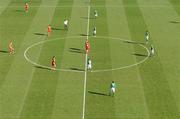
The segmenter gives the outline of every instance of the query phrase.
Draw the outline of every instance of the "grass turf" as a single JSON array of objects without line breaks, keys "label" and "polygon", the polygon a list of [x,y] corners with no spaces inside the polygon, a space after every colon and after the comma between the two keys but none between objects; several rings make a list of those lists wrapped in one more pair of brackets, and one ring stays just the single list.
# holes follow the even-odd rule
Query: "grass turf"
[{"label": "grass turf", "polygon": [[[91,0],[90,5],[91,5],[89,33],[89,40],[91,44],[91,50],[89,56],[92,60],[93,70],[110,69],[124,66],[141,61],[146,57],[147,53],[145,49],[136,44],[115,40],[109,37],[114,37],[126,40],[131,40],[138,43],[144,42],[144,32],[149,29],[150,35],[150,44],[154,44],[156,51],[156,55],[150,58],[145,62],[137,66],[122,70],[103,72],[87,72],[87,76],[85,112],[85,119],[127,119],[131,118],[136,119],[179,119],[180,98],[179,91],[179,74],[178,70],[180,67],[179,58],[180,60],[178,39],[179,27],[179,11],[180,9],[178,0],[159,0],[155,1],[133,0],[99,0],[97,1]],[[31,45],[38,42],[52,40],[36,46],[29,50],[27,54],[30,59],[44,66],[50,66],[52,56],[56,55],[57,67],[74,71],[83,71],[85,66],[84,44],[86,39],[88,16],[88,1],[72,0],[35,0],[29,1],[30,8],[28,13],[24,12],[24,1],[14,0],[8,0],[4,2],[0,0],[0,46],[1,52],[0,59],[0,119],[78,119],[82,118],[84,82],[84,72],[74,72],[52,71],[42,67],[35,66],[27,62],[24,57],[24,51]],[[117,84],[117,91],[115,97],[108,96],[109,90],[109,85],[113,79]],[[12,39],[17,53],[13,55],[8,55],[7,45]],[[63,29],[63,23],[64,19],[69,19],[70,23],[68,31]],[[51,23],[53,30],[51,36],[47,38],[47,25]],[[97,37],[92,37],[92,30],[95,25],[97,28]],[[94,19],[93,11],[98,9],[99,17]],[[149,48],[149,44],[144,46]]]}]

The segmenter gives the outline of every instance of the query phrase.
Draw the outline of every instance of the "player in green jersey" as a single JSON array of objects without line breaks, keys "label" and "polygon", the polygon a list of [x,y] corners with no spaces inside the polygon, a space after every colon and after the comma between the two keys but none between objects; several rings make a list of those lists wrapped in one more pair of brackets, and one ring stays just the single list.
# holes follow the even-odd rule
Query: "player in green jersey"
[{"label": "player in green jersey", "polygon": [[146,31],[145,34],[145,41],[147,45],[149,40],[150,35],[148,31]]},{"label": "player in green jersey", "polygon": [[116,85],[114,81],[113,80],[110,86],[110,94],[108,95],[113,96],[115,95],[115,93]]}]

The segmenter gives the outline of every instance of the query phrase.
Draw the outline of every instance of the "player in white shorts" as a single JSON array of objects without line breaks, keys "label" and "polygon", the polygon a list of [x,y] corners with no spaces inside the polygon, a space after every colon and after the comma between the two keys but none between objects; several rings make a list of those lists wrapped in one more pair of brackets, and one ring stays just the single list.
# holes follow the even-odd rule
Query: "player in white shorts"
[{"label": "player in white shorts", "polygon": [[114,81],[113,80],[110,86],[110,96],[114,96],[115,94],[116,89],[116,85]]},{"label": "player in white shorts", "polygon": [[150,35],[148,31],[146,31],[145,34],[145,41],[147,45],[149,40]]},{"label": "player in white shorts", "polygon": [[155,50],[153,46],[151,44],[150,51],[150,56],[153,56],[155,54]]},{"label": "player in white shorts", "polygon": [[68,20],[64,20],[64,29],[68,29]]},{"label": "player in white shorts", "polygon": [[95,10],[94,13],[95,18],[99,17],[98,16],[97,10]]},{"label": "player in white shorts", "polygon": [[87,64],[87,69],[90,70],[92,69],[92,63],[90,59],[88,57]]},{"label": "player in white shorts", "polygon": [[93,36],[96,36],[96,27],[94,27],[93,30]]}]

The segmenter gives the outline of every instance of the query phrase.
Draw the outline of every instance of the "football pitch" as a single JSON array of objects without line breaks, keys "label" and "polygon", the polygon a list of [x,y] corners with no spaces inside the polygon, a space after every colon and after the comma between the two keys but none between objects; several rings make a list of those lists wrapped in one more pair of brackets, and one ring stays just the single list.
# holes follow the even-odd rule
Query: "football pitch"
[{"label": "football pitch", "polygon": [[[180,36],[180,0],[0,0],[0,119],[180,119]],[[113,80],[116,84],[116,91],[115,96],[109,96],[110,85]],[[13,55],[9,53],[8,45],[11,40],[16,51]],[[53,56],[56,56],[56,70],[51,70],[51,61]],[[89,53],[85,53],[85,43],[87,39],[90,43],[90,49]],[[87,71],[87,61],[90,58],[92,62],[92,69]],[[148,43],[145,43],[145,31],[149,31],[150,37]],[[51,25],[52,31],[50,36],[47,35],[47,25]],[[64,19],[69,21],[68,29],[64,29]],[[150,48],[151,44],[155,49],[155,54],[150,56],[151,52]],[[29,5],[29,9],[26,14],[24,7],[26,1]],[[93,37],[93,29],[95,26],[97,30],[97,34]],[[94,17],[94,11],[97,11],[98,17]]]}]

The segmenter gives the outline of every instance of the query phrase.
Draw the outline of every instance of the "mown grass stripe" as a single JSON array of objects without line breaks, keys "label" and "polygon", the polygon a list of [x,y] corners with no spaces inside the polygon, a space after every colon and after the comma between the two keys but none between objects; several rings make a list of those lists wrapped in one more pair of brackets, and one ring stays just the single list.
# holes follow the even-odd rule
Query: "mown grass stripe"
[{"label": "mown grass stripe", "polygon": [[[173,97],[163,69],[162,66],[161,62],[158,57],[157,53],[156,56],[151,58],[149,61],[143,64],[139,67],[140,72],[139,72],[142,79],[142,83],[144,88],[146,102],[147,102],[150,118],[154,119],[165,118],[169,119],[174,118],[179,118],[179,114]],[[146,24],[144,20],[141,12],[139,8],[137,7],[124,7],[126,13],[129,29],[132,37],[136,42],[143,41],[144,33],[147,28]],[[129,4],[138,6],[137,1],[127,0],[123,0],[123,4],[125,5]],[[139,49],[135,47],[134,46],[135,51],[139,51]],[[152,40],[153,36],[151,36]],[[139,60],[138,58],[137,56],[137,60]]]},{"label": "mown grass stripe", "polygon": [[[59,72],[41,68],[42,67],[37,67],[33,75],[32,82],[26,98],[25,104],[23,110],[21,114],[21,118],[24,119],[38,118],[39,119],[50,119],[53,113],[54,104],[56,92],[56,88],[58,84],[58,78]],[[61,39],[53,42],[44,43],[42,46],[42,49],[39,57],[39,61],[38,62],[45,65],[50,66],[52,56],[56,56],[57,63],[58,67],[60,67],[59,60],[61,57],[61,52],[63,52],[64,47],[65,39]],[[51,22],[53,31],[52,32],[51,36],[46,38],[47,39],[51,39],[59,37],[62,37],[66,35],[66,32],[63,32],[63,25],[61,25],[63,21],[61,19],[61,23],[59,20],[59,15],[64,9],[59,8],[55,8],[55,12],[52,14],[54,14],[52,18],[53,18]],[[55,1],[59,3],[57,5],[61,4],[61,1]]]},{"label": "mown grass stripe", "polygon": [[[109,86],[113,79],[112,78],[112,72],[100,73],[92,73],[88,72],[87,90],[86,105],[86,117],[87,119],[98,118],[105,118],[103,119],[112,118],[116,118],[115,111],[115,102],[113,97],[108,96],[109,94]],[[91,50],[89,55],[90,59],[91,57],[93,70],[97,69],[112,68],[111,58],[110,39],[97,39],[96,37],[92,37],[90,38],[89,38],[91,45]],[[98,4],[105,6],[100,8],[95,7],[91,7],[90,32],[90,35],[92,35],[93,27],[97,27],[97,36],[109,36],[108,24],[107,17],[106,5],[106,1],[98,0],[100,1],[92,1],[91,5]],[[99,16],[97,19],[93,19],[94,17],[94,10],[98,10]]]},{"label": "mown grass stripe", "polygon": [[[127,69],[115,71],[113,72],[113,76],[112,78],[116,81],[117,85],[117,90],[115,98],[116,116],[118,118],[139,118],[148,119],[148,114],[146,102],[144,95],[144,91],[142,86],[141,79],[139,76],[139,70],[137,67],[133,67]],[[131,40],[131,36],[130,36],[125,12],[122,6],[122,0],[116,0],[116,2],[112,3],[113,2],[107,0],[107,5],[111,4],[115,5],[119,5],[119,7],[109,7],[107,8],[108,12],[109,34],[109,35],[115,37],[122,38],[125,40]],[[136,54],[139,52],[134,52],[134,48],[132,44],[126,43],[124,42],[111,40],[111,53],[113,62],[113,67],[116,67],[122,65],[132,64],[136,62],[136,58],[134,54]]]},{"label": "mown grass stripe", "polygon": [[[3,1],[0,1],[0,14],[1,16],[1,12],[2,14],[4,10],[8,7],[11,2],[11,0],[7,0]],[[0,36],[1,36],[1,35],[0,34]]]},{"label": "mown grass stripe", "polygon": [[[19,47],[22,45],[23,39],[25,36],[27,31],[31,24],[36,13],[38,8],[31,10],[31,14],[27,14],[23,11],[25,9],[23,9],[24,6],[21,7],[23,8],[18,8],[19,9],[23,10],[22,11],[18,12],[16,8],[12,8],[9,6],[13,5],[13,2],[11,2],[1,15],[0,18],[0,32],[1,40],[0,38],[1,44],[1,53],[0,57],[1,59],[0,64],[1,68],[0,73],[1,74],[0,77],[1,81],[0,82],[0,88],[3,83],[8,72],[14,59],[18,53],[19,51]],[[8,52],[8,44],[10,41],[14,41],[13,42],[15,49],[16,54],[10,56]],[[40,2],[34,3],[38,6],[39,4],[40,6],[41,0],[38,1]]]},{"label": "mown grass stripe", "polygon": [[[87,24],[86,23],[82,17],[87,16],[86,8],[84,7],[75,7],[73,6],[84,4],[81,0],[72,0],[72,8],[69,8],[69,16],[65,16],[67,17],[65,18],[69,20],[69,28],[67,32],[67,36],[63,51],[61,60],[62,68],[76,70],[84,70],[84,46],[85,36],[84,38],[80,35],[84,32],[86,32],[87,27],[86,29]],[[60,74],[58,78],[58,85],[57,87],[54,111],[52,118],[56,119],[57,118],[69,118],[73,119],[82,118],[82,113],[83,93],[83,79],[84,73],[64,72],[60,72]],[[79,37],[72,38],[68,38],[72,36],[81,36],[78,38]]]},{"label": "mown grass stripe", "polygon": [[180,1],[178,0],[169,0],[169,1],[172,5],[175,10],[180,17],[180,6],[179,8],[180,4]]},{"label": "mown grass stripe", "polygon": [[[1,95],[1,106],[3,109],[0,113],[2,119],[9,118],[19,118],[21,111],[24,105],[24,101],[26,97],[27,93],[29,89],[29,85],[31,84],[32,75],[34,71],[34,67],[31,66],[33,65],[28,65],[28,64],[25,60],[22,54],[23,54],[25,49],[31,44],[35,42],[37,42],[37,40],[44,40],[45,37],[39,37],[35,35],[34,34],[35,31],[43,31],[44,28],[41,26],[45,26],[45,32],[47,28],[47,25],[51,19],[51,17],[50,17],[54,10],[54,9],[49,10],[44,8],[40,8],[37,13],[32,22],[31,26],[26,34],[25,39],[24,37],[23,45],[20,46],[20,53],[16,56],[15,60],[12,65],[11,69],[10,69],[6,78],[6,82],[4,84],[2,88]],[[45,1],[44,1],[40,4],[43,5],[47,5],[48,3]],[[40,50],[40,49],[33,55],[36,55],[38,57]],[[43,24],[39,25],[37,25],[39,21],[43,21]],[[46,11],[46,14],[42,14],[42,13]],[[49,3],[51,4],[55,5],[53,3]],[[22,62],[17,62],[20,60]],[[7,101],[11,101],[9,102],[7,104]],[[35,61],[37,60],[36,58]]]}]

